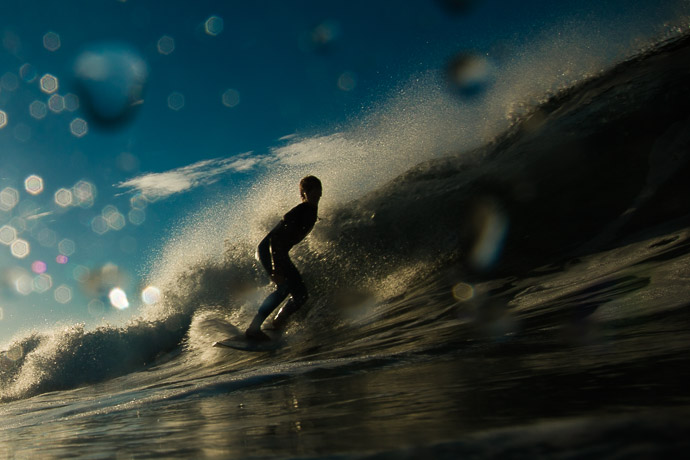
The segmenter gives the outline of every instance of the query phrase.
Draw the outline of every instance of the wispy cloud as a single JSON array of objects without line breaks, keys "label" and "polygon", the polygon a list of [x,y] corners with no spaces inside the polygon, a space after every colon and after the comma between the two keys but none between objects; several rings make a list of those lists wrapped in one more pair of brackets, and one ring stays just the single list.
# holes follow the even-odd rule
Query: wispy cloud
[{"label": "wispy cloud", "polygon": [[189,191],[197,187],[211,184],[218,181],[222,175],[231,172],[242,172],[249,171],[260,163],[260,158],[254,157],[249,152],[231,158],[206,160],[165,172],[144,174],[116,184],[116,187],[125,189],[125,193],[134,193],[139,192],[151,200],[163,199],[175,194]]}]

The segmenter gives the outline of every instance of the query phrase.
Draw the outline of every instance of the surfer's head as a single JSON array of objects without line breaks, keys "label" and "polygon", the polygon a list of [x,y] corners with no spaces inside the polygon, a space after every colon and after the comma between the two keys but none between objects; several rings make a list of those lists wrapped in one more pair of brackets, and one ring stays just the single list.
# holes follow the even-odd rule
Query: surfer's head
[{"label": "surfer's head", "polygon": [[305,177],[300,181],[299,185],[300,195],[305,202],[309,202],[317,205],[322,193],[322,185],[320,180],[314,176],[310,175]]}]

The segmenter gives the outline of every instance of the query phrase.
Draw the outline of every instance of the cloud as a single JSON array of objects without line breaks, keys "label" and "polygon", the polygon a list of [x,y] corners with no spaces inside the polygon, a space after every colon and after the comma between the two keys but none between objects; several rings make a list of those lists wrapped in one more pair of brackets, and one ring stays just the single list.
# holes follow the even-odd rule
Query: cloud
[{"label": "cloud", "polygon": [[211,184],[217,182],[223,174],[230,172],[245,172],[250,170],[260,163],[260,158],[251,157],[251,151],[231,158],[206,160],[165,172],[145,174],[116,184],[116,187],[125,189],[125,193],[140,193],[151,200],[163,199],[175,194],[189,191],[197,187]]}]

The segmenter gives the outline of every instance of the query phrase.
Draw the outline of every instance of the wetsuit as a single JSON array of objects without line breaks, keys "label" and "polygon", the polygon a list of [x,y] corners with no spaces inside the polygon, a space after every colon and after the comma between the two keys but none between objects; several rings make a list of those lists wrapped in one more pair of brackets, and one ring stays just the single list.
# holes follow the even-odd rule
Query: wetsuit
[{"label": "wetsuit", "polygon": [[265,299],[252,323],[252,328],[258,329],[263,322],[287,296],[291,295],[290,299],[274,318],[273,323],[274,327],[281,328],[285,325],[288,317],[302,306],[306,301],[308,296],[306,288],[300,274],[290,259],[288,253],[293,246],[303,240],[312,229],[317,219],[317,208],[305,202],[295,207],[286,214],[279,223],[259,244],[257,252],[257,258],[270,276],[274,274],[284,279],[277,285],[276,290]]}]

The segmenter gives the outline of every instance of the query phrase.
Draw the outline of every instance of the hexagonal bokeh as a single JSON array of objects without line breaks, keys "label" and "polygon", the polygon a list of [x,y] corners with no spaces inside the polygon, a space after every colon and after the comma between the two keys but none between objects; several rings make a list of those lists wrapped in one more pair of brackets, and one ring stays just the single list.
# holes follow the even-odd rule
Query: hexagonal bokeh
[{"label": "hexagonal bokeh", "polygon": [[16,206],[19,201],[19,192],[15,189],[11,187],[7,187],[0,192],[0,210],[8,211],[12,209]]},{"label": "hexagonal bokeh", "polygon": [[57,302],[63,304],[69,303],[72,298],[72,291],[70,287],[66,285],[59,285],[54,291],[54,297]]},{"label": "hexagonal bokeh", "polygon": [[11,245],[17,237],[17,232],[15,228],[11,226],[7,225],[3,225],[0,229],[0,243],[7,245]]},{"label": "hexagonal bokeh", "polygon": [[73,204],[73,195],[71,190],[63,188],[59,188],[55,193],[54,197],[55,203],[62,207],[67,207]]},{"label": "hexagonal bokeh", "polygon": [[212,36],[216,36],[222,32],[224,27],[224,22],[222,18],[217,16],[211,16],[205,21],[204,28],[206,33]]},{"label": "hexagonal bokeh", "polygon": [[41,177],[36,175],[29,175],[25,180],[25,188],[27,192],[33,195],[40,194],[43,190],[43,181]]},{"label": "hexagonal bokeh", "polygon": [[7,124],[8,118],[6,112],[0,110],[0,129],[4,128]]},{"label": "hexagonal bokeh", "polygon": [[70,130],[73,135],[80,138],[86,135],[88,131],[88,124],[84,119],[80,118],[75,118],[70,124]]},{"label": "hexagonal bokeh", "polygon": [[17,258],[24,258],[29,255],[30,251],[30,247],[29,243],[25,240],[17,238],[12,242],[10,247],[12,255]]},{"label": "hexagonal bokeh", "polygon": [[33,278],[33,290],[38,293],[43,293],[49,290],[52,286],[52,276],[43,273],[38,275]]},{"label": "hexagonal bokeh", "polygon": [[178,111],[184,107],[185,103],[185,99],[184,95],[178,92],[172,92],[168,97],[168,107],[173,110]]},{"label": "hexagonal bokeh", "polygon": [[66,238],[61,240],[58,244],[58,249],[61,255],[70,256],[75,252],[76,248],[75,241]]},{"label": "hexagonal bokeh", "polygon": [[60,37],[57,33],[51,31],[46,33],[43,37],[43,45],[47,50],[52,52],[56,51],[60,48],[61,44]]},{"label": "hexagonal bokeh", "polygon": [[45,103],[39,100],[35,100],[30,104],[29,109],[30,113],[32,117],[38,120],[42,119],[46,116],[48,111]]},{"label": "hexagonal bokeh", "polygon": [[57,91],[59,84],[58,79],[54,76],[50,74],[46,74],[41,77],[40,81],[40,85],[41,89],[44,93],[51,94]]},{"label": "hexagonal bokeh", "polygon": [[53,94],[48,101],[48,105],[49,109],[55,113],[61,113],[65,108],[65,104],[64,97],[58,94]]},{"label": "hexagonal bokeh", "polygon": [[222,96],[222,103],[227,107],[232,108],[237,106],[240,102],[240,96],[239,92],[233,89],[227,89]]},{"label": "hexagonal bokeh", "polygon": [[169,36],[165,35],[160,38],[157,43],[157,48],[159,53],[165,55],[169,55],[174,51],[175,47],[175,42],[173,38]]}]

